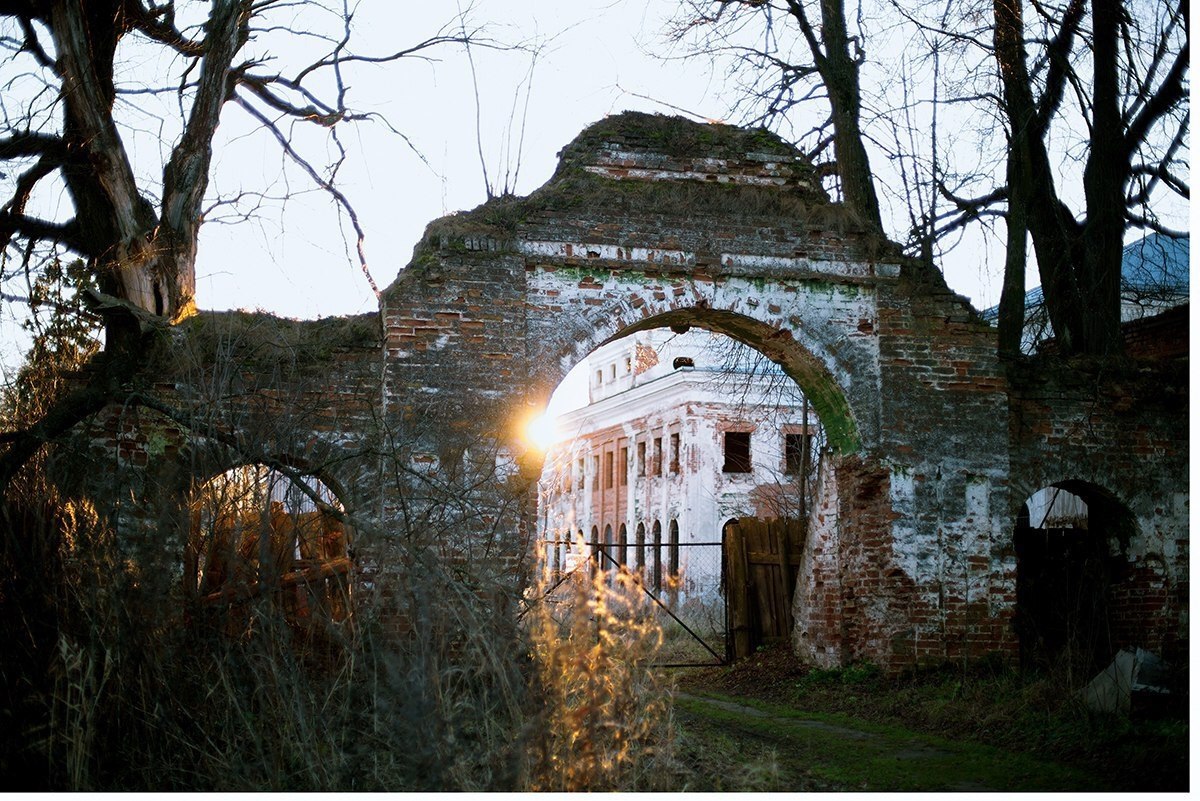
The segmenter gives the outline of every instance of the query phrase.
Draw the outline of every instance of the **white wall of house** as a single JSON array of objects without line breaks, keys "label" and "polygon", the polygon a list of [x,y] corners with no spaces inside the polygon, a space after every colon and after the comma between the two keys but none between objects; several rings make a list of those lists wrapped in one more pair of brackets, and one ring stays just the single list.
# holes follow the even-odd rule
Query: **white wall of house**
[{"label": "white wall of house", "polygon": [[[805,428],[802,394],[793,382],[753,350],[697,329],[681,334],[658,328],[606,344],[588,357],[589,401],[587,406],[564,415],[557,421],[564,440],[549,453],[539,487],[539,532],[544,541],[579,535],[590,541],[593,526],[603,539],[606,527],[612,527],[614,543],[621,524],[626,525],[628,544],[625,561],[632,569],[636,563],[635,540],[639,522],[646,528],[646,582],[653,584],[652,534],[655,521],[662,527],[662,572],[670,568],[669,536],[671,520],[679,526],[680,596],[705,596],[719,591],[721,529],[730,518],[781,516],[776,499],[797,492],[785,465],[785,433],[801,434]],[[726,471],[726,434],[730,431],[750,433],[750,471]],[[570,570],[583,555],[577,547],[555,559],[552,546],[547,546],[546,565]],[[655,470],[656,443],[661,443],[661,470]],[[613,457],[615,476],[609,479],[606,458]],[[673,438],[678,436],[678,461],[673,452]],[[810,412],[810,424],[815,431],[818,419]],[[697,543],[714,543],[712,548],[696,547]]]}]

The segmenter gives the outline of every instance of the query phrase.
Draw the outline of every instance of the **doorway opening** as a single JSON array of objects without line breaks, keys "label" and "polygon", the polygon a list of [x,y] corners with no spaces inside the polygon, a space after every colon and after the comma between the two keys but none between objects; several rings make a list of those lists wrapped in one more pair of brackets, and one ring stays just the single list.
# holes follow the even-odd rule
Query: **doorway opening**
[{"label": "doorway opening", "polygon": [[265,604],[292,629],[310,640],[328,635],[350,618],[352,564],[348,548],[348,531],[340,517],[341,505],[331,488],[313,475],[293,478],[260,464],[248,464],[229,469],[199,486],[191,495],[191,532],[185,556],[185,580],[200,615],[234,637],[249,635],[262,619],[253,612]]},{"label": "doorway opening", "polygon": [[1066,669],[1069,675],[1090,676],[1108,664],[1117,650],[1112,625],[1112,588],[1120,579],[1124,558],[1119,554],[1128,543],[1133,524],[1132,516],[1114,497],[1085,482],[1069,481],[1052,484],[1033,493],[1021,508],[1013,536],[1017,560],[1017,598],[1014,626],[1019,640],[1022,667],[1029,670]]},{"label": "doorway opening", "polygon": [[[818,415],[793,379],[754,348],[705,329],[678,327],[645,330],[604,344],[576,366],[562,383],[551,404],[559,433],[556,443],[548,449],[538,492],[539,561],[542,581],[553,597],[557,588],[602,572],[631,576],[662,623],[665,643],[658,662],[678,666],[724,663],[732,652],[728,600],[762,592],[770,593],[771,626],[789,626],[801,546],[818,489],[829,484],[818,480],[820,471],[833,469],[826,437]],[[775,567],[782,579],[767,588],[759,571],[729,572],[723,526],[732,516],[748,522],[774,520],[791,536],[787,564]],[[572,531],[595,531],[594,541],[573,542]],[[618,532],[634,532],[633,548]]]}]

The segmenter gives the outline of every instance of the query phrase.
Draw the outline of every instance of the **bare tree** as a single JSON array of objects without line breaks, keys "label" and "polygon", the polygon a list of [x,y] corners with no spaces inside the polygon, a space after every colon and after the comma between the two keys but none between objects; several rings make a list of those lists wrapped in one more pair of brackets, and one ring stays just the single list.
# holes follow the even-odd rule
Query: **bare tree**
[{"label": "bare tree", "polygon": [[[852,136],[873,161],[896,173],[909,223],[909,251],[932,260],[937,241],[968,226],[1006,215],[1008,232],[1000,318],[1000,350],[1016,354],[1021,337],[1027,238],[1032,241],[1052,322],[1063,353],[1113,353],[1119,351],[1120,261],[1125,230],[1132,227],[1172,233],[1160,220],[1160,210],[1188,196],[1188,4],[1177,0],[1069,0],[1061,5],[1034,0],[952,3],[939,0],[906,4],[895,0],[691,0],[676,37],[694,37],[695,51],[726,60],[745,93],[735,104],[747,121],[791,127],[808,156],[819,159],[840,136]],[[843,145],[824,166],[837,168],[845,202],[862,211],[853,185],[874,178],[870,169]],[[811,116],[815,104],[828,103],[829,116]],[[864,69],[874,61],[871,83],[863,84]],[[924,65],[920,85],[909,68]],[[950,166],[955,157],[970,165],[963,171]],[[820,15],[820,34],[811,21]]]},{"label": "bare tree", "polygon": [[[684,19],[675,35],[680,38],[695,30],[708,30],[702,34],[701,50],[718,50],[734,56],[737,65],[774,72],[773,78],[756,98],[764,102],[754,122],[767,122],[817,98],[826,101],[828,116],[801,136],[809,141],[808,155],[815,161],[831,147],[843,201],[873,227],[882,229],[880,209],[862,129],[859,68],[865,56],[861,35],[849,31],[843,0],[820,0],[815,13],[804,0],[784,0],[778,3],[761,0],[688,0]],[[741,40],[746,28],[760,22],[763,29],[757,45],[748,45]],[[794,25],[804,46],[798,54],[783,38],[789,36],[789,25]]]},{"label": "bare tree", "polygon": [[[477,34],[460,18],[426,40],[385,53],[358,52],[353,34],[357,5],[344,0],[216,0],[203,4],[125,0],[0,0],[0,49],[4,50],[5,99],[0,104],[0,190],[8,194],[0,207],[0,281],[29,274],[59,258],[79,257],[85,265],[76,287],[104,319],[107,348],[94,380],[25,429],[0,433],[0,488],[38,446],[105,404],[138,363],[147,330],[184,319],[195,312],[195,265],[200,227],[213,209],[231,207],[246,214],[265,196],[251,192],[218,198],[211,189],[215,134],[231,106],[239,110],[317,190],[327,193],[351,228],[365,279],[379,292],[367,269],[362,230],[351,202],[336,185],[339,168],[348,156],[337,133],[346,124],[374,118],[353,108],[348,90],[353,69],[420,57],[440,45],[469,43]],[[150,132],[154,146],[130,147],[140,130]],[[67,201],[56,206],[43,200],[61,188]]]}]

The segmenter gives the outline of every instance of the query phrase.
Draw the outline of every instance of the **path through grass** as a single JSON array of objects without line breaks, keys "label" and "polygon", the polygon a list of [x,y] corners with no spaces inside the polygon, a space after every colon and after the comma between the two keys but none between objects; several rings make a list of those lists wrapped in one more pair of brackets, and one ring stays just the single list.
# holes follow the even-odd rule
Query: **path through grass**
[{"label": "path through grass", "polygon": [[1077,791],[1101,789],[1098,780],[1083,771],[973,742],[948,740],[898,727],[861,721],[842,715],[801,712],[784,706],[711,694],[700,695],[680,694],[676,697],[676,713],[681,735],[682,758],[690,764],[696,777],[692,790],[764,790],[969,791]]}]

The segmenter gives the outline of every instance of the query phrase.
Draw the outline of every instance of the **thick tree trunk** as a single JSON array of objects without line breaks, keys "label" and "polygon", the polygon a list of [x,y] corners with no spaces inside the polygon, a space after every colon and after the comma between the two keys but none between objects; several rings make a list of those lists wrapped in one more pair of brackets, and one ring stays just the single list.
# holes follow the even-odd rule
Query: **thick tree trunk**
[{"label": "thick tree trunk", "polygon": [[1085,274],[1091,279],[1080,287],[1089,313],[1083,317],[1081,351],[1098,355],[1116,354],[1122,350],[1120,327],[1120,279],[1125,219],[1125,188],[1128,178],[1129,161],[1124,152],[1123,124],[1120,111],[1117,68],[1119,27],[1122,10],[1120,0],[1093,0],[1093,68],[1094,72],[1093,115],[1089,154],[1084,173],[1084,185],[1087,215],[1082,234]]},{"label": "thick tree trunk", "polygon": [[858,62],[850,52],[843,0],[821,0],[823,57],[816,60],[830,99],[834,126],[834,150],[845,203],[866,221],[882,231],[881,213],[860,123],[861,107]]}]

